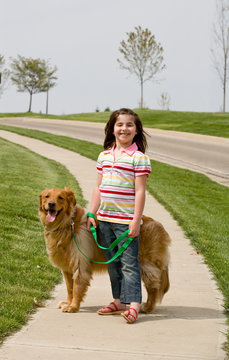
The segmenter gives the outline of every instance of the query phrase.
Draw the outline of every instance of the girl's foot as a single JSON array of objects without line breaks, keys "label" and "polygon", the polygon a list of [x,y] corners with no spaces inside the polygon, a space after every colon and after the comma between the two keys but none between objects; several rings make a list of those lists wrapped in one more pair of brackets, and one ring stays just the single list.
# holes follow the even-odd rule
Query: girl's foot
[{"label": "girl's foot", "polygon": [[138,312],[135,308],[131,307],[126,311],[121,313],[121,314],[125,319],[127,322],[128,323],[132,324],[133,323],[137,320],[138,316]]},{"label": "girl's foot", "polygon": [[113,303],[112,301],[109,305],[98,310],[97,313],[100,315],[115,315],[123,313],[123,312],[126,308],[126,305],[119,302],[120,303],[116,303],[115,300]]},{"label": "girl's foot", "polygon": [[128,323],[133,323],[137,320],[139,311],[140,309],[140,305],[142,305],[138,302],[131,302],[130,305],[129,309],[121,314],[124,317]]}]

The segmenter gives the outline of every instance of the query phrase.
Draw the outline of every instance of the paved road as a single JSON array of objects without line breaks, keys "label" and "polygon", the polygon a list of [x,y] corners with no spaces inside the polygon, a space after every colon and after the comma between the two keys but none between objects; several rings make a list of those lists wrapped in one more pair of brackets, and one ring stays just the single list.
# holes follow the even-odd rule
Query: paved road
[{"label": "paved road", "polygon": [[[148,154],[152,160],[153,159],[180,167],[203,173],[223,185],[229,186],[229,139],[216,137],[177,132],[152,129],[146,129],[149,135],[148,142],[149,145]],[[1,118],[0,124],[37,129],[55,134],[64,135],[101,144],[103,143],[104,135],[104,124],[100,123],[93,123],[45,119],[11,118]]]}]

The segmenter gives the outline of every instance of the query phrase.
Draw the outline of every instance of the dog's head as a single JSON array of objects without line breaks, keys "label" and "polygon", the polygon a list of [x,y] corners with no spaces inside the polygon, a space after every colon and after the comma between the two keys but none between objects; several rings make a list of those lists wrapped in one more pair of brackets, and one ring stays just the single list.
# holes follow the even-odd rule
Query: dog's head
[{"label": "dog's head", "polygon": [[47,189],[43,191],[39,196],[40,200],[39,212],[42,223],[47,225],[58,224],[64,219],[67,221],[72,215],[74,207],[76,204],[76,200],[73,192],[68,187],[63,189]]}]

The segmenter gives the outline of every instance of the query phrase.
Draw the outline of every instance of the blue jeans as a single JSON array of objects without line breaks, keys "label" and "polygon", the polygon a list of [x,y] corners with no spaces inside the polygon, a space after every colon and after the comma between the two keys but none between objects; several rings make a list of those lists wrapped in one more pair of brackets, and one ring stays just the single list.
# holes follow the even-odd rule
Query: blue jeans
[{"label": "blue jeans", "polygon": [[[141,284],[141,278],[140,267],[138,259],[139,236],[134,238],[134,239],[125,251],[116,259],[112,262],[108,264],[108,270],[110,278],[113,297],[115,299],[120,299],[120,302],[127,304],[133,302],[137,302],[141,303],[142,299]],[[126,224],[122,224],[100,221],[97,228],[101,246],[105,247],[109,247],[111,243],[125,231],[130,227]],[[127,238],[126,236],[113,250],[104,250],[104,255],[107,260],[111,259]]]}]

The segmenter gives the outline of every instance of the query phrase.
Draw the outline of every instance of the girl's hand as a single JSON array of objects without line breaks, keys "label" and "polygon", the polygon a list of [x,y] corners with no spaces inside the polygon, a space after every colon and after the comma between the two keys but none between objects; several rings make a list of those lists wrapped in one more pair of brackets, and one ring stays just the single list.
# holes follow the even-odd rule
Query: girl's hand
[{"label": "girl's hand", "polygon": [[133,238],[139,235],[140,233],[140,222],[136,221],[137,220],[132,220],[129,225],[129,227],[130,231],[128,235],[129,237],[133,237]]},{"label": "girl's hand", "polygon": [[87,228],[90,232],[90,227],[91,223],[96,229],[96,224],[95,220],[91,217],[88,217],[87,222]]}]

